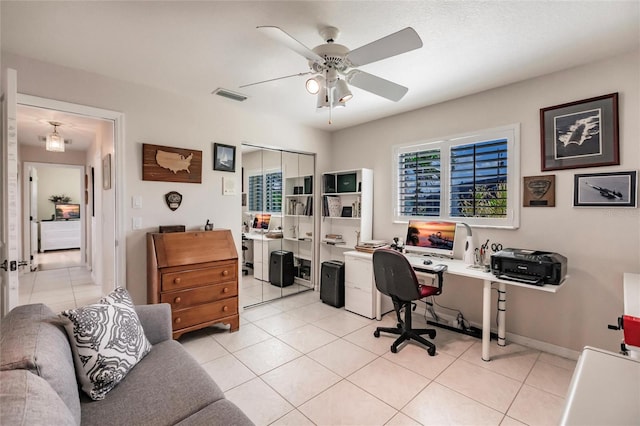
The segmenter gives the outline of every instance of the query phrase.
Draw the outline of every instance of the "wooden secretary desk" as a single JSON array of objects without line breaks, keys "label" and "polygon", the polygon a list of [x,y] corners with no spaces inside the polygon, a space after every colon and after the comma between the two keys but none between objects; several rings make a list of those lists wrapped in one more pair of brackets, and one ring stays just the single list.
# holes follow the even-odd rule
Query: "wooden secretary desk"
[{"label": "wooden secretary desk", "polygon": [[147,293],[148,303],[167,303],[171,304],[173,335],[174,340],[179,338],[182,334],[218,323],[229,324],[231,331],[237,331],[239,327],[238,300],[238,258],[236,248],[230,231],[221,229],[210,231],[193,231],[169,233],[147,233]]}]

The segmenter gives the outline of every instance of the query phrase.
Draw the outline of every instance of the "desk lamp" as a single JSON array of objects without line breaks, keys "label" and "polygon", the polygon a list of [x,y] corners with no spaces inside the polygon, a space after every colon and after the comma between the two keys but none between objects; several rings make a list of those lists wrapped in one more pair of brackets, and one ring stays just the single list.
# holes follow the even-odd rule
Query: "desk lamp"
[{"label": "desk lamp", "polygon": [[466,228],[466,233],[467,233],[463,258],[464,263],[470,265],[474,265],[474,249],[475,249],[472,236],[472,232],[471,228],[468,224],[464,223],[459,223]]}]

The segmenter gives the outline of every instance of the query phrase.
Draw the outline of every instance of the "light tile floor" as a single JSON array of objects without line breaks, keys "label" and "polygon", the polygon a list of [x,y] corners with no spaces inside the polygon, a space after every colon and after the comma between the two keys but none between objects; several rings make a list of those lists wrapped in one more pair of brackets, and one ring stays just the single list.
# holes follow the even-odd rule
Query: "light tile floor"
[{"label": "light tile floor", "polygon": [[[378,338],[372,337],[376,326],[394,326],[396,316],[391,312],[378,322],[321,303],[317,292],[305,292],[248,309],[242,313],[240,330],[232,334],[222,327],[211,327],[187,334],[179,340],[217,382],[228,398],[235,403],[258,425],[529,425],[556,425],[560,419],[566,393],[576,362],[514,344],[501,348],[492,341],[490,362],[480,361],[481,342],[473,338],[437,328],[435,357],[429,357],[424,349],[412,343],[401,347],[395,355],[388,348],[396,337],[383,334]],[[102,295],[84,268],[71,267],[49,271],[40,271],[21,276],[21,299],[24,303],[45,302],[55,311],[93,302]],[[415,314],[414,325],[418,327],[425,323],[423,315]]]}]

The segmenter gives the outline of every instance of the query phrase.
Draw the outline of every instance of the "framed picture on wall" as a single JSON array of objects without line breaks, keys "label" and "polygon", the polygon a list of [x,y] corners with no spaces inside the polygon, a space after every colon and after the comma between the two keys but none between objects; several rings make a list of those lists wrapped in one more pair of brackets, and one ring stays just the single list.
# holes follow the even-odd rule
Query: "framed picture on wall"
[{"label": "framed picture on wall", "polygon": [[618,124],[618,93],[614,93],[606,95],[540,109],[541,158],[541,171],[614,165],[620,164],[619,153]]},{"label": "framed picture on wall", "polygon": [[574,177],[574,206],[599,207],[637,207],[637,171],[626,171],[624,172],[594,173],[588,174],[576,174]]},{"label": "framed picture on wall", "polygon": [[236,146],[214,143],[214,156],[213,169],[220,171],[235,172],[236,150]]}]

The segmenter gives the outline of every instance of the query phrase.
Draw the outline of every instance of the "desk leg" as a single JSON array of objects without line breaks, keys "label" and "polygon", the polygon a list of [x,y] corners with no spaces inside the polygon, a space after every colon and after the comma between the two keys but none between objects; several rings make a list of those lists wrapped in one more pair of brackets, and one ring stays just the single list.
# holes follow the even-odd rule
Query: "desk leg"
[{"label": "desk leg", "polygon": [[506,346],[506,283],[498,283],[498,335],[498,346]]},{"label": "desk leg", "polygon": [[484,280],[483,293],[483,314],[482,337],[482,361],[490,361],[490,346],[491,304],[491,280]]},{"label": "desk leg", "polygon": [[380,321],[381,319],[381,294],[374,285],[374,291],[376,292],[375,305],[376,309],[375,316],[376,320]]}]

